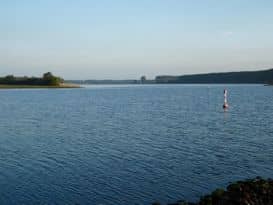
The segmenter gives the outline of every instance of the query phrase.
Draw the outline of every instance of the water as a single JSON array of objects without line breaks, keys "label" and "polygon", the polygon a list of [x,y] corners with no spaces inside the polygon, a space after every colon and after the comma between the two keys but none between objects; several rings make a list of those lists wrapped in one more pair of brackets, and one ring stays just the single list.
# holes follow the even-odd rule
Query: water
[{"label": "water", "polygon": [[[211,192],[214,188],[226,186],[231,181],[260,176],[267,178],[273,176],[273,87],[257,85],[155,85],[151,86],[92,86],[84,89],[42,90],[0,90],[0,204],[102,204],[106,205],[149,204],[154,201],[174,202],[180,199],[195,201],[202,195]],[[227,113],[222,111],[223,88],[228,88],[230,109]]]}]

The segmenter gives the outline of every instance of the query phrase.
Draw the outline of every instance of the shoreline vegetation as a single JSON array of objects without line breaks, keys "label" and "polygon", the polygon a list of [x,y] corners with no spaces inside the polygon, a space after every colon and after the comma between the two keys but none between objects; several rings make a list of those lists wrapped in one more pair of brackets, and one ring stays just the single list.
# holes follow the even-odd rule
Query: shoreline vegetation
[{"label": "shoreline vegetation", "polygon": [[16,77],[12,75],[9,75],[4,77],[0,77],[0,89],[13,89],[40,88],[80,88],[80,85],[76,84],[69,83],[65,83],[63,79],[60,77],[54,76],[52,73],[48,72],[44,73],[42,77],[26,77],[28,76],[21,77]]},{"label": "shoreline vegetation", "polygon": [[156,76],[155,79],[147,79],[146,76],[141,76],[141,78],[137,80],[74,80],[65,80],[61,77],[55,76],[50,72],[44,73],[42,77],[16,77],[12,75],[8,75],[4,77],[0,77],[0,89],[19,88],[81,88],[81,85],[106,85],[139,84],[262,84],[266,86],[273,86],[273,69],[267,69],[269,70],[252,71],[230,72],[218,73],[196,74],[191,75],[171,76],[166,75],[164,76]]},{"label": "shoreline vegetation", "polygon": [[273,69],[267,69],[269,70],[252,71],[230,72],[218,73],[196,74],[192,75],[172,76],[157,76],[155,80],[158,83],[178,83],[185,84],[189,83],[208,84],[269,84],[273,82]]},{"label": "shoreline vegetation", "polygon": [[92,85],[99,84],[256,84],[273,85],[273,69],[266,69],[268,70],[252,71],[229,72],[217,73],[196,74],[188,75],[174,76],[166,75],[156,76],[155,79],[148,79],[144,76],[137,80],[132,80],[134,79],[128,80],[70,80],[66,82],[78,84],[94,84]]},{"label": "shoreline vegetation", "polygon": [[63,83],[64,84],[57,85],[53,86],[55,85],[12,85],[4,84],[0,84],[0,89],[33,89],[31,88],[39,89],[43,88],[48,89],[46,88],[50,89],[54,88],[58,89],[67,88],[81,88],[81,86],[75,84]]},{"label": "shoreline vegetation", "polygon": [[[260,177],[256,177],[255,179],[250,179],[243,181],[239,181],[229,184],[226,189],[217,189],[210,194],[205,196],[201,197],[199,202],[195,203],[187,202],[183,201],[179,201],[175,203],[167,204],[170,205],[273,205],[273,179],[269,179],[265,180]],[[158,202],[155,202],[151,205],[164,205]]]}]

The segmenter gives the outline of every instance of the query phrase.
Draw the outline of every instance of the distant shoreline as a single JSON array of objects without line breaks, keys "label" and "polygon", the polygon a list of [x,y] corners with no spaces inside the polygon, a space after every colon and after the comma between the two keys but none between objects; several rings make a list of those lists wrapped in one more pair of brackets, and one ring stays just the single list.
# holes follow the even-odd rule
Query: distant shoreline
[{"label": "distant shoreline", "polygon": [[45,89],[56,89],[73,88],[83,88],[79,85],[67,83],[63,83],[65,84],[55,85],[12,85],[4,84],[0,84],[0,89],[42,89],[40,88]]},{"label": "distant shoreline", "polygon": [[99,84],[103,85],[110,84],[108,85],[115,84],[265,84],[272,85],[273,81],[273,68],[269,69],[256,71],[247,71],[229,72],[213,73],[209,73],[186,75],[182,75],[174,76],[166,75],[156,76],[155,79],[148,79],[144,76],[137,80],[136,79],[114,80],[109,79],[103,80],[96,80],[92,79],[82,80],[66,80],[65,82],[77,84],[88,85],[99,85]]},{"label": "distant shoreline", "polygon": [[178,83],[182,84],[195,83],[202,84],[200,83],[211,84],[219,84],[217,83],[230,84],[270,84],[273,80],[273,70],[271,67],[271,69],[256,71],[249,71],[229,72],[215,73],[195,74],[191,75],[171,76],[166,75],[161,76],[157,76],[155,80],[156,83]]}]

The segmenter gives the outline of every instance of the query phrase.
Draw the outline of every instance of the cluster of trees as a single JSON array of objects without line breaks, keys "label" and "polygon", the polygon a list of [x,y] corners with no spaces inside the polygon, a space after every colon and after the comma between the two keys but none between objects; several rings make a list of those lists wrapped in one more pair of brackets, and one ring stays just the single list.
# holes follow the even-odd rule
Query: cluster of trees
[{"label": "cluster of trees", "polygon": [[0,77],[0,84],[13,85],[38,85],[57,86],[64,82],[64,81],[62,78],[55,76],[50,72],[46,72],[48,73],[43,74],[43,76],[39,78],[40,77],[26,77],[28,76],[20,77],[16,77],[12,75],[9,75],[4,77]]}]

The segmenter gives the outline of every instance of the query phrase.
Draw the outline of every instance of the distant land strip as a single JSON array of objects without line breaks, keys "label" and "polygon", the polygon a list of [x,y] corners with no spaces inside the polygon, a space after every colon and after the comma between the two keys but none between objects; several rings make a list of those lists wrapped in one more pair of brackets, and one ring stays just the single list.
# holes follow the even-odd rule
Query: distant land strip
[{"label": "distant land strip", "polygon": [[95,84],[93,85],[100,84],[260,84],[273,85],[273,69],[267,69],[269,70],[251,71],[229,72],[218,73],[196,74],[191,75],[171,76],[167,75],[157,76],[153,80],[147,79],[144,75],[138,80],[69,80],[65,82],[80,84]]},{"label": "distant land strip", "polygon": [[35,89],[46,88],[50,89],[53,88],[80,88],[80,85],[64,83],[63,83],[59,85],[12,85],[4,84],[0,84],[0,89],[28,89],[37,88]]},{"label": "distant land strip", "polygon": [[157,84],[158,83],[191,83],[210,84],[214,84],[212,83],[219,84],[272,84],[273,82],[273,69],[267,69],[269,70],[253,71],[229,72],[222,73],[218,73],[198,74],[193,75],[171,76],[157,76],[155,80]]},{"label": "distant land strip", "polygon": [[29,77],[25,76],[21,77],[16,77],[12,75],[8,75],[4,77],[0,77],[0,89],[11,89],[30,88],[79,88],[80,86],[75,84],[67,83],[65,83],[63,79],[60,77],[54,76],[52,73],[48,72],[41,77]]}]

